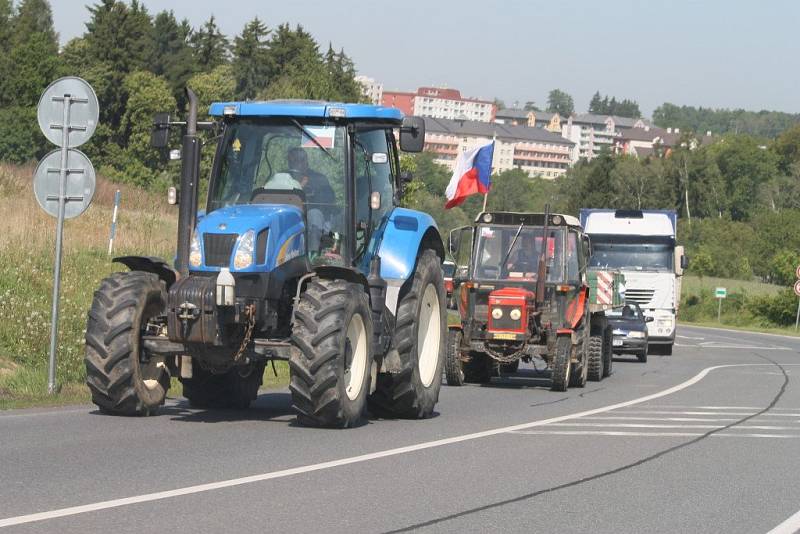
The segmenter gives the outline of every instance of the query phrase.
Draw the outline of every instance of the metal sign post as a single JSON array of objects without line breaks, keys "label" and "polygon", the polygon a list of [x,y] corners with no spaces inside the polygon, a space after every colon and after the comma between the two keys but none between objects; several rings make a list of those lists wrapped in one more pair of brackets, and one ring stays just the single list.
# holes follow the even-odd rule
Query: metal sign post
[{"label": "metal sign post", "polygon": [[718,300],[718,322],[721,323],[721,308],[722,300],[727,297],[727,289],[723,287],[717,287],[715,290],[715,296]]},{"label": "metal sign post", "polygon": [[[34,191],[37,201],[44,210],[57,218],[51,321],[51,331],[48,374],[48,394],[56,393],[56,364],[60,286],[64,220],[81,214],[91,202],[95,188],[95,174],[90,162],[81,152],[71,149],[87,142],[94,132],[99,114],[99,108],[96,95],[90,85],[80,78],[68,77],[55,81],[45,90],[40,99],[37,112],[39,126],[47,139],[61,148],[48,154],[38,165],[34,177]],[[57,173],[58,177],[57,185],[51,178]]]}]

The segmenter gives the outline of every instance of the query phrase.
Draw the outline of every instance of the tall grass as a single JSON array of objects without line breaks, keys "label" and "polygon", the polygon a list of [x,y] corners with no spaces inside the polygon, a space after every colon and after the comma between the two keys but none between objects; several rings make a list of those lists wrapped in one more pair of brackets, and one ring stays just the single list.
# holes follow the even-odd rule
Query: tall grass
[{"label": "tall grass", "polygon": [[[32,184],[33,166],[0,165],[0,295],[0,406],[13,400],[40,395],[46,383],[46,372],[49,349],[51,299],[52,294],[56,221],[39,207],[33,195]],[[162,198],[130,186],[120,186],[99,178],[93,204],[83,215],[65,222],[59,323],[57,380],[70,390],[84,379],[83,351],[86,317],[94,291],[103,277],[124,267],[112,263],[107,251],[115,190],[121,189],[121,196],[114,255],[134,254],[172,257],[176,232],[176,214]]]}]

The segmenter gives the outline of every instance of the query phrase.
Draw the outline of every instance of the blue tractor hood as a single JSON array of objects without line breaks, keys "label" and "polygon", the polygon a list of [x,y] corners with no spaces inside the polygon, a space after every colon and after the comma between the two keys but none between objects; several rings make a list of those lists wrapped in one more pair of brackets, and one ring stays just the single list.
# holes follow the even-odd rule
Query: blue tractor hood
[{"label": "blue tractor hood", "polygon": [[[201,247],[203,260],[201,267],[191,267],[195,271],[218,271],[223,267],[228,267],[231,272],[269,272],[288,260],[305,254],[305,225],[302,211],[295,206],[279,204],[246,204],[222,207],[198,218],[197,229],[197,237]],[[233,258],[243,235],[250,230],[254,232],[256,239],[255,262],[245,269],[235,269]],[[226,265],[219,258],[224,257],[230,247]]]}]

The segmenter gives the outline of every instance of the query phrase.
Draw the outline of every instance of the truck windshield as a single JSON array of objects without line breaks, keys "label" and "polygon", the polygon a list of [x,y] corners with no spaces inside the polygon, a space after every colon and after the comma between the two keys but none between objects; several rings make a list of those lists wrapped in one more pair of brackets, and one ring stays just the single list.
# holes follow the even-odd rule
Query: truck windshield
[{"label": "truck windshield", "polygon": [[645,271],[672,272],[674,268],[673,263],[673,246],[669,244],[657,243],[628,243],[600,242],[594,241],[593,250],[590,261],[592,267]]},{"label": "truck windshield", "polygon": [[[542,249],[544,229],[540,227],[514,226],[482,225],[477,228],[477,240],[474,277],[478,279],[487,279],[491,280],[502,279],[536,280],[539,257]],[[546,258],[548,269],[547,282],[562,282],[564,269],[563,246],[563,231],[559,228],[549,228],[548,232]],[[500,265],[506,257],[505,265]],[[519,230],[519,236],[513,241]],[[509,254],[513,242],[514,244]]]},{"label": "truck windshield", "polygon": [[313,261],[327,254],[331,259],[326,263],[337,263],[341,258],[341,244],[345,231],[345,175],[346,133],[344,127],[340,126],[293,121],[278,122],[274,120],[244,119],[229,124],[225,131],[215,167],[216,173],[211,179],[207,209],[208,213],[227,206],[246,204],[293,204],[303,206],[307,221],[308,249]]}]

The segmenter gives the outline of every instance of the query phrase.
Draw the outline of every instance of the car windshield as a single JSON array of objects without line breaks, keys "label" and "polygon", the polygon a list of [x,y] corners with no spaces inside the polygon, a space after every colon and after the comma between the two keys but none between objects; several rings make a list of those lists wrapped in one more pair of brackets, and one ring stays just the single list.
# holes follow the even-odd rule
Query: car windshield
[{"label": "car windshield", "polygon": [[[479,279],[507,279],[536,280],[539,257],[542,247],[544,229],[540,227],[483,225],[478,227],[475,267],[475,277]],[[547,249],[548,282],[560,282],[563,278],[563,231],[559,228],[548,228]]]},{"label": "car windshield", "polygon": [[630,304],[624,306],[605,311],[606,316],[613,319],[644,319],[640,308],[636,305],[628,305]]},{"label": "car windshield", "polygon": [[211,181],[207,209],[208,213],[227,206],[246,204],[292,204],[304,207],[308,230],[308,249],[313,261],[327,254],[332,259],[322,263],[337,263],[341,258],[341,240],[345,234],[345,169],[346,139],[344,127],[318,123],[280,122],[253,119],[236,121],[228,125],[223,138],[216,174]]},{"label": "car windshield", "polygon": [[673,245],[658,243],[630,243],[600,242],[594,241],[593,250],[590,261],[591,266],[606,269],[622,269],[642,271],[660,271],[673,272]]}]

